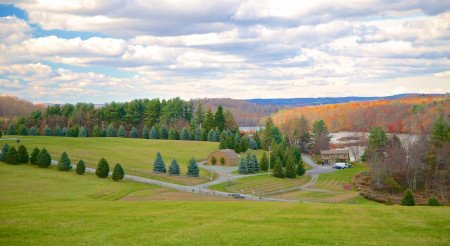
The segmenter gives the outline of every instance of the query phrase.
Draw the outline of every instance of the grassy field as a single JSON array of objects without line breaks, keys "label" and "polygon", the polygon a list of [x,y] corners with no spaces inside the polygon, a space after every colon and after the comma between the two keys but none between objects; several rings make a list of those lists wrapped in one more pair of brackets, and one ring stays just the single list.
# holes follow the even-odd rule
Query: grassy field
[{"label": "grassy field", "polygon": [[368,168],[363,164],[359,163],[355,163],[351,168],[349,168],[333,171],[335,172],[320,175],[316,184],[315,185],[316,188],[321,188],[338,191],[343,191],[343,184],[351,184],[352,178],[355,174],[365,171]]},{"label": "grassy field", "polygon": [[258,176],[254,176],[246,177],[230,181],[211,186],[210,189],[219,190],[219,191],[236,192],[247,194],[263,195],[265,196],[281,190],[287,189],[300,186],[306,184],[311,178],[307,175],[293,179],[284,179],[276,178],[271,175],[260,175]]},{"label": "grassy field", "polygon": [[[63,151],[67,152],[72,162],[76,163],[79,159],[83,159],[88,167],[95,167],[102,156],[108,160],[111,168],[117,163],[122,164],[128,174],[132,174],[180,184],[194,184],[207,181],[212,175],[208,170],[201,170],[201,178],[193,178],[184,176],[187,171],[187,166],[191,157],[195,157],[197,161],[206,159],[210,152],[218,149],[218,143],[189,141],[158,140],[123,138],[80,138],[58,137],[32,136],[20,137],[21,143],[25,145],[30,153],[34,147],[45,147],[51,154],[53,159],[58,160]],[[166,175],[160,175],[152,173],[152,167],[157,151],[161,152],[167,168],[173,158],[176,158],[180,165],[181,172],[183,176],[177,177]],[[12,145],[17,146],[16,140],[2,140],[0,143],[1,147],[5,143]],[[12,136],[6,136],[2,138],[9,138]]]},{"label": "grassy field", "polygon": [[154,186],[126,182],[114,182],[109,179],[100,179],[90,175],[77,176],[74,172],[60,172],[55,169],[40,169],[30,165],[12,166],[0,162],[0,178],[2,182],[0,191],[0,245],[60,245],[62,241],[66,245],[121,245],[125,244],[182,245],[292,245],[306,244],[323,245],[337,244],[354,245],[448,245],[450,238],[450,207],[403,207],[397,206],[300,203],[254,202],[236,200],[218,201],[187,200],[178,196],[178,201],[146,201],[125,199],[148,191],[147,199],[156,196],[159,189]]}]

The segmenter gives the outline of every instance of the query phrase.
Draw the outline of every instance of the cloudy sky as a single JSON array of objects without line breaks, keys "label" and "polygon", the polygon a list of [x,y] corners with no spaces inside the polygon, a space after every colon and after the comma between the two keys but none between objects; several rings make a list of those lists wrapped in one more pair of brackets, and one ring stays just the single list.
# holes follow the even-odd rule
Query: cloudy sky
[{"label": "cloudy sky", "polygon": [[0,94],[16,95],[36,102],[70,102],[85,101],[99,103],[115,100],[122,101],[138,98],[167,98],[177,96],[187,99],[205,97],[252,98],[350,96],[380,96],[411,92],[426,93],[450,93],[450,1],[442,0],[419,1],[415,0],[394,1],[390,0],[303,1],[267,0],[232,1],[172,0],[159,1],[147,0],[68,0],[0,1],[0,88]]}]

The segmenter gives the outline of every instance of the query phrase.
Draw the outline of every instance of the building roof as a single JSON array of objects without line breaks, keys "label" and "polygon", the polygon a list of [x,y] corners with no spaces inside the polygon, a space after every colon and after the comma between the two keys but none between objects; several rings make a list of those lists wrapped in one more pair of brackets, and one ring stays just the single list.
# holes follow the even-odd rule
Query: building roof
[{"label": "building roof", "polygon": [[334,149],[330,150],[321,150],[321,154],[349,154],[349,150],[347,149]]},{"label": "building roof", "polygon": [[234,150],[230,149],[222,149],[217,151],[223,153],[224,156],[230,159],[236,159],[240,157],[238,155]]}]

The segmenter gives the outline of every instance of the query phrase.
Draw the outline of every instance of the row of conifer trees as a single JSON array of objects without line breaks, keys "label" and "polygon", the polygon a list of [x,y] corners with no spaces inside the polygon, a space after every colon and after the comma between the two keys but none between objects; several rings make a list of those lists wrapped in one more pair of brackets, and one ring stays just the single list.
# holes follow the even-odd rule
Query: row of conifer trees
[{"label": "row of conifer trees", "polygon": [[[160,152],[157,152],[155,160],[153,166],[153,172],[158,173],[166,173],[167,171],[164,160],[163,159]],[[194,158],[191,158],[189,162],[188,169],[186,175],[188,176],[195,177],[199,177],[199,169],[197,164]],[[178,176],[180,175],[180,168],[177,160],[174,158],[169,166],[168,173],[169,175]]]}]

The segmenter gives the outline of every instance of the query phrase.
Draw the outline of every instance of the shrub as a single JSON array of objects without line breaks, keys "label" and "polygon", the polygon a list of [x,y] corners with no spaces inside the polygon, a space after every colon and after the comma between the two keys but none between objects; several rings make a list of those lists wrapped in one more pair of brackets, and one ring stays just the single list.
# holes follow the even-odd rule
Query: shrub
[{"label": "shrub", "polygon": [[5,161],[6,154],[7,154],[10,148],[9,144],[5,143],[2,148],[2,150],[0,154],[0,161]]},{"label": "shrub", "polygon": [[157,152],[157,154],[154,163],[153,168],[153,172],[160,173],[166,173],[166,169],[164,161],[160,153],[161,152]]},{"label": "shrub", "polygon": [[37,159],[40,152],[40,150],[36,147],[35,147],[32,152],[30,158],[30,162],[35,165],[37,164]]},{"label": "shrub", "polygon": [[180,170],[178,162],[174,159],[173,159],[169,167],[169,175],[176,175],[176,176],[180,175]]},{"label": "shrub", "polygon": [[199,175],[199,169],[197,164],[194,158],[191,158],[191,160],[189,162],[188,168],[187,175],[193,177],[198,177]]},{"label": "shrub", "polygon": [[70,160],[66,152],[64,151],[61,156],[58,162],[57,166],[58,170],[63,171],[69,171],[72,167],[71,161]]},{"label": "shrub", "polygon": [[18,163],[28,163],[29,161],[29,157],[30,157],[26,148],[24,145],[20,145],[18,149]]},{"label": "shrub", "polygon": [[48,168],[51,164],[52,159],[50,155],[46,149],[44,147],[39,153],[37,157],[37,166],[39,166],[41,168]]},{"label": "shrub", "polygon": [[215,165],[217,162],[216,158],[214,157],[216,156],[212,156],[211,161],[212,165]]},{"label": "shrub", "polygon": [[305,174],[306,170],[305,170],[303,162],[300,161],[297,166],[296,172],[298,176],[301,176]]},{"label": "shrub", "polygon": [[77,164],[76,169],[76,173],[80,175],[84,174],[85,172],[85,164],[83,160],[79,160],[79,162]]},{"label": "shrub", "polygon": [[101,160],[99,162],[95,174],[100,178],[104,178],[108,177],[109,173],[109,165],[105,158],[101,158]]},{"label": "shrub", "polygon": [[125,174],[125,173],[122,167],[119,163],[117,163],[114,168],[112,176],[112,179],[115,181],[119,181],[123,179]]},{"label": "shrub", "polygon": [[385,178],[384,183],[385,184],[387,189],[391,192],[400,192],[402,189],[400,184],[392,177],[387,177],[389,178]]},{"label": "shrub", "polygon": [[18,164],[18,153],[14,146],[10,148],[6,154],[5,158],[5,162],[9,164],[14,164],[12,165]]},{"label": "shrub", "polygon": [[139,137],[139,133],[137,129],[134,127],[133,127],[130,133],[130,137],[133,138],[137,138]]},{"label": "shrub", "polygon": [[224,157],[221,157],[220,160],[221,165],[224,165],[225,163],[225,161]]},{"label": "shrub", "polygon": [[408,189],[405,193],[404,197],[401,201],[401,205],[404,206],[415,206],[415,202],[412,192]]},{"label": "shrub", "polygon": [[428,201],[428,205],[431,206],[440,206],[440,204],[436,197],[432,196],[434,197],[431,197]]}]

